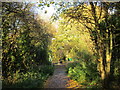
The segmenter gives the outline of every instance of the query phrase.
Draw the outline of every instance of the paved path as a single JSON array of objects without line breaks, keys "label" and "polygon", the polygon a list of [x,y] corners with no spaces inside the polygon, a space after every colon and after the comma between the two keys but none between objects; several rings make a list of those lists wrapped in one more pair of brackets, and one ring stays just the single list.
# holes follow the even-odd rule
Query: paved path
[{"label": "paved path", "polygon": [[55,70],[53,76],[49,77],[45,84],[44,88],[72,88],[77,87],[77,85],[75,82],[74,85],[71,85],[75,87],[70,87],[69,81],[70,83],[71,80],[70,79],[65,72],[65,65],[55,65]]}]

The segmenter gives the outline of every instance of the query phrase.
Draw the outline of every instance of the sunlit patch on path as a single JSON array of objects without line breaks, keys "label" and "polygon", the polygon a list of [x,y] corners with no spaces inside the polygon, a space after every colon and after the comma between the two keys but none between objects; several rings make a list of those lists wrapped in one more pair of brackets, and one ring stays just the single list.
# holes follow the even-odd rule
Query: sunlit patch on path
[{"label": "sunlit patch on path", "polygon": [[79,86],[77,82],[70,79],[65,72],[65,65],[55,65],[55,70],[53,76],[49,77],[44,86],[44,88],[79,88]]},{"label": "sunlit patch on path", "polygon": [[72,80],[68,80],[66,87],[67,88],[79,88],[79,85],[76,81]]}]

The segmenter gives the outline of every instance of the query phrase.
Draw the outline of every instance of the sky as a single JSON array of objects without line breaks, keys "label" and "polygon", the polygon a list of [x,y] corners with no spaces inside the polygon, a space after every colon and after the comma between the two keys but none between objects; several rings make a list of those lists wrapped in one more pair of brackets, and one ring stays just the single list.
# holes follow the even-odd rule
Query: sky
[{"label": "sky", "polygon": [[[41,19],[48,20],[48,22],[53,14],[54,13],[55,13],[57,9],[54,5],[50,5],[49,7],[45,6],[41,11],[41,7],[38,7],[39,3],[35,3],[35,6],[37,7],[34,7],[35,11],[35,13],[38,13],[38,15],[41,15],[39,16],[43,18]],[[46,12],[46,13],[45,14],[45,12]]]},{"label": "sky", "polygon": [[[34,9],[35,13],[37,13],[39,17],[40,15],[40,18],[46,21],[51,21],[51,17],[55,12],[56,14],[57,8],[57,6],[56,6],[52,4],[51,3],[49,7],[45,6],[41,11],[41,8],[37,6],[40,4],[35,2],[34,5],[35,5]],[[58,21],[54,21],[56,22],[52,22],[52,23],[57,30],[58,26]],[[44,12],[48,11],[47,12],[47,13]]]},{"label": "sky", "polygon": [[[39,11],[37,12],[41,12],[40,13],[44,20],[45,19],[50,19],[50,18],[53,14],[54,12],[55,14],[56,10],[51,4],[50,7],[47,7],[47,6],[43,9],[45,10]],[[48,13],[45,13],[46,12]]]}]

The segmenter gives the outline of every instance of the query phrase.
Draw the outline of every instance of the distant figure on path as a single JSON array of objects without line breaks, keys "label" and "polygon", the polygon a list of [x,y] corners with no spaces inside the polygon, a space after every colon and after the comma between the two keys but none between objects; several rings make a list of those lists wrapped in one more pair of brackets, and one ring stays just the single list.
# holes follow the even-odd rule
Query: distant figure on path
[{"label": "distant figure on path", "polygon": [[62,63],[62,60],[60,59],[59,58],[59,63],[63,64]]},{"label": "distant figure on path", "polygon": [[68,58],[68,61],[72,61],[72,58]]}]

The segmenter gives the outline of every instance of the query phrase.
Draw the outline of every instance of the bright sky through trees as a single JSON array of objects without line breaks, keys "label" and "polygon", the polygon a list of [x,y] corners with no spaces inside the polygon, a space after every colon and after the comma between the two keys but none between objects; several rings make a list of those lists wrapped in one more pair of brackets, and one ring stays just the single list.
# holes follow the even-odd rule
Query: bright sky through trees
[{"label": "bright sky through trees", "polygon": [[38,7],[38,4],[40,3],[35,3],[35,7],[33,8],[35,8],[35,12],[39,14],[37,15],[39,15],[43,18],[41,19],[48,20],[49,21],[51,17],[56,11],[56,7],[53,5],[48,6],[50,7],[45,6],[45,7],[41,9],[41,7]]},{"label": "bright sky through trees", "polygon": [[[51,16],[56,13],[57,9],[59,6],[58,5],[50,4],[50,6],[49,7],[45,6],[44,5],[44,9],[43,7],[39,7],[39,3],[37,2],[32,3],[34,4],[33,10],[38,16],[39,17],[44,20],[49,22],[50,20],[51,22]],[[52,22],[55,28],[58,28],[58,21],[54,22]]]}]

